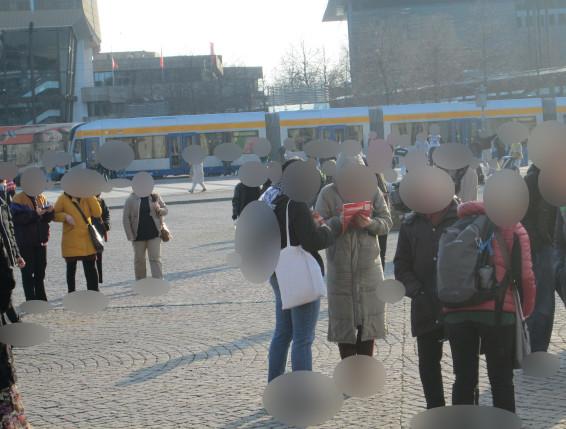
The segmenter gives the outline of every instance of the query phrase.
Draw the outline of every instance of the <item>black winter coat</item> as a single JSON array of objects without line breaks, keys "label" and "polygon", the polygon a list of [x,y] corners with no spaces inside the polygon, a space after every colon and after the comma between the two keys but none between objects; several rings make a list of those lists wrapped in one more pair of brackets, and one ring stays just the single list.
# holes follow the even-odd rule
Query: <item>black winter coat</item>
[{"label": "black winter coat", "polygon": [[32,247],[36,247],[48,242],[50,234],[50,229],[49,222],[53,221],[54,217],[54,212],[48,213],[40,216],[32,209],[25,205],[13,203],[10,205],[15,231],[15,236],[19,248]]},{"label": "black winter coat", "polygon": [[246,206],[251,202],[259,199],[261,192],[260,187],[249,187],[240,182],[235,188],[234,195],[232,200],[233,212],[232,219],[235,220],[239,217]]},{"label": "black winter coat", "polygon": [[14,227],[11,214],[9,207],[4,200],[0,199],[0,238],[1,242],[0,249],[0,257],[4,258],[4,261],[7,262],[7,266],[12,267],[16,266],[17,260],[20,256],[20,254],[15,235]]},{"label": "black winter coat", "polygon": [[[319,227],[313,219],[312,213],[305,203],[300,203],[292,200],[289,205],[289,221],[290,225],[289,232],[292,246],[300,246],[311,254],[316,260],[321,268],[322,273],[324,274],[324,265],[318,251],[325,249],[334,244],[336,237],[340,235],[342,226],[339,223],[328,225],[330,227]],[[275,210],[274,210],[280,228],[282,249],[287,246],[286,231],[286,210],[289,199],[286,195],[281,195],[274,200]]]},{"label": "black winter coat", "polygon": [[92,221],[93,224],[99,233],[102,237],[107,238],[107,233],[110,229],[110,213],[108,208],[105,202],[102,198],[97,198],[102,210],[102,214],[101,218],[93,218]]},{"label": "black winter coat", "polygon": [[542,246],[552,245],[556,222],[556,218],[557,208],[545,201],[540,192],[538,183],[540,171],[534,164],[529,169],[525,178],[529,193],[529,203],[528,210],[522,222],[529,235],[531,243],[531,250],[534,255]]},{"label": "black winter coat", "polygon": [[439,240],[445,229],[457,221],[457,204],[454,200],[440,224],[435,227],[426,216],[412,213],[406,217],[400,228],[396,253],[394,260],[395,278],[403,283],[406,289],[406,296],[411,298],[411,320],[412,336],[419,336],[425,334],[441,327],[442,307],[437,298],[436,291],[436,269]]}]

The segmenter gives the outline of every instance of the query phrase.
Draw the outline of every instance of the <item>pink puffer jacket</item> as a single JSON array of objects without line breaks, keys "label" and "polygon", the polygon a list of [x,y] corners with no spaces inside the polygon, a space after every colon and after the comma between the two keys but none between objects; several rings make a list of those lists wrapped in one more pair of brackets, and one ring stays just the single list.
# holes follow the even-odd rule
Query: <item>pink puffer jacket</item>
[{"label": "pink puffer jacket", "polygon": [[[522,307],[525,318],[531,314],[534,308],[536,292],[536,285],[535,278],[532,268],[530,242],[528,234],[524,227],[518,222],[514,227],[504,228],[500,228],[504,239],[511,255],[513,240],[513,236],[515,233],[520,244],[522,263],[522,270],[521,283],[523,299]],[[485,214],[484,203],[475,201],[462,204],[458,207],[458,218],[474,215]],[[505,263],[498,242],[494,239],[493,243],[494,259],[496,274],[496,278],[498,282],[504,278],[506,270]],[[489,301],[478,305],[462,308],[445,308],[444,313],[468,311],[495,311],[495,301]],[[508,287],[504,302],[503,311],[509,313],[515,313],[515,306],[512,291]]]}]

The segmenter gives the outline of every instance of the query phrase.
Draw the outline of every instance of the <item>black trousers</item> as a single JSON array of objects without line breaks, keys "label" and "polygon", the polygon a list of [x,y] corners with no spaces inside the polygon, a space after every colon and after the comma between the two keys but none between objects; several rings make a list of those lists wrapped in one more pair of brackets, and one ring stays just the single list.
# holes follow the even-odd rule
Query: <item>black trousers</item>
[{"label": "black trousers", "polygon": [[452,352],[455,381],[453,388],[452,399],[453,405],[474,405],[476,398],[476,391],[478,384],[478,378],[480,346],[485,353],[488,375],[491,387],[494,407],[500,408],[515,413],[515,403],[513,377],[513,361],[515,326],[511,325],[494,326],[466,323],[448,324],[447,331]]},{"label": "black trousers", "polygon": [[[87,283],[87,289],[97,291],[99,290],[98,285],[98,275],[96,267],[96,259],[83,259],[82,263]],[[75,291],[75,278],[76,274],[77,260],[72,260],[66,259],[67,266],[66,275],[67,278],[68,292],[71,293]]]},{"label": "black trousers", "polygon": [[417,341],[420,377],[428,409],[445,406],[445,402],[441,364],[443,352],[443,343],[444,333],[443,329],[438,329],[429,333],[423,335],[417,336]]},{"label": "black trousers", "polygon": [[339,350],[341,359],[345,359],[351,356],[358,355],[362,355],[373,356],[374,346],[374,340],[370,340],[364,341],[361,340],[362,332],[362,327],[358,326],[357,340],[355,344],[343,343],[338,343]]},{"label": "black trousers", "polygon": [[25,267],[21,269],[23,287],[26,301],[35,300],[40,300],[47,301],[44,281],[47,262],[47,248],[44,246],[34,246],[32,247],[24,247],[20,249],[21,256],[22,256],[26,263]]},{"label": "black trousers", "polygon": [[378,235],[378,240],[380,248],[380,254],[382,266],[383,271],[385,272],[385,260],[387,248],[388,235],[380,235],[379,237]]},{"label": "black trousers", "polygon": [[102,262],[102,253],[98,253],[96,259],[96,266],[98,278],[98,283],[103,283],[103,279]]}]

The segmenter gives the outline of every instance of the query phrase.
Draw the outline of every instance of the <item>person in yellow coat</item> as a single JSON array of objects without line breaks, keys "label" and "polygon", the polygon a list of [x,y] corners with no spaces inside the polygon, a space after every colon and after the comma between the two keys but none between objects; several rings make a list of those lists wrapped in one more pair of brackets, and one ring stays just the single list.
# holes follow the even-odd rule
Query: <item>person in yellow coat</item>
[{"label": "person in yellow coat", "polygon": [[55,221],[63,223],[62,244],[62,255],[66,262],[67,267],[66,272],[68,291],[70,293],[75,291],[75,278],[77,262],[81,260],[87,283],[87,289],[90,290],[98,291],[98,276],[96,268],[96,257],[97,253],[89,235],[87,223],[84,220],[81,211],[90,223],[92,218],[96,218],[101,217],[102,213],[101,207],[95,196],[84,198],[77,198],[64,193],[57,200],[54,208],[55,214]]}]

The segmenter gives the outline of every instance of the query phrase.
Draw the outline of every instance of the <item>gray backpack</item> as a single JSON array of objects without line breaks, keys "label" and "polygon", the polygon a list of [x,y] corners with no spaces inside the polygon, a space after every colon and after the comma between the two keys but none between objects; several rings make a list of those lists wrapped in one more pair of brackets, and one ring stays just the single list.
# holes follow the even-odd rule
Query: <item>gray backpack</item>
[{"label": "gray backpack", "polygon": [[461,219],[445,230],[440,239],[437,263],[437,295],[439,300],[445,307],[454,308],[465,307],[493,300],[502,301],[506,288],[501,286],[506,280],[498,284],[495,278],[495,269],[491,261],[492,249],[492,243],[496,226],[490,221],[486,215],[475,215]]}]

